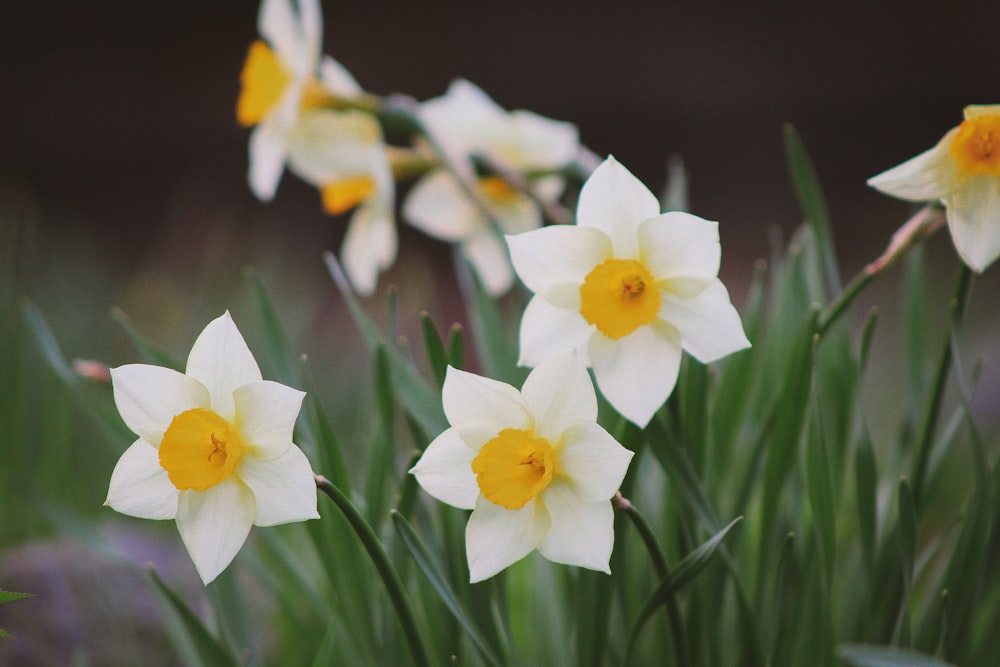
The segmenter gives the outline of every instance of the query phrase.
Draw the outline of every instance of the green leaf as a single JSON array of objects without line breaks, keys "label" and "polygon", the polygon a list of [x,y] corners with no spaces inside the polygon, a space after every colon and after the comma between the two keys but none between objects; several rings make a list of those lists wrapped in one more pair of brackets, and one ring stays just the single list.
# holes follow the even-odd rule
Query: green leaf
[{"label": "green leaf", "polygon": [[403,543],[428,580],[435,592],[461,626],[480,654],[489,664],[499,666],[503,664],[495,650],[491,648],[478,627],[459,600],[449,583],[444,571],[410,523],[398,512],[393,510],[391,514],[394,525]]},{"label": "green leaf", "polygon": [[[824,403],[820,394],[819,369],[813,373],[813,393],[812,408],[805,453],[807,494],[817,530],[822,558],[820,563],[825,589],[829,594],[836,550],[836,524],[835,519],[837,503],[834,494],[830,460],[823,425],[823,413]],[[814,337],[814,363],[818,362],[818,353],[819,335]]]},{"label": "green leaf", "polygon": [[238,667],[238,662],[228,647],[221,643],[216,637],[211,634],[204,624],[181,599],[160,577],[155,570],[150,569],[150,575],[158,589],[166,599],[171,609],[175,612],[194,647],[203,665],[210,667]]},{"label": "green leaf", "polygon": [[898,499],[899,513],[899,547],[903,584],[903,599],[897,620],[896,642],[901,646],[910,646],[910,625],[908,605],[908,598],[913,582],[916,555],[917,521],[916,511],[910,486],[906,478],[902,478],[898,484],[899,495]]},{"label": "green leaf", "polygon": [[128,315],[121,309],[114,306],[111,310],[111,318],[120,325],[130,341],[139,353],[145,363],[173,369],[179,372],[184,373],[184,365],[163,349],[138,332]]},{"label": "green leaf", "polygon": [[383,347],[376,346],[374,364],[374,381],[376,416],[375,440],[369,452],[366,491],[367,519],[374,527],[381,523],[388,499],[386,491],[387,476],[393,471],[395,434],[394,421],[394,397],[387,353]]},{"label": "green leaf", "polygon": [[443,387],[448,361],[448,355],[445,350],[442,340],[428,313],[424,311],[419,314],[428,360],[439,390]]},{"label": "green leaf", "polygon": [[854,667],[955,667],[951,664],[930,656],[911,650],[894,647],[858,644],[840,644],[837,651],[839,657]]},{"label": "green leaf", "polygon": [[291,385],[298,385],[298,378],[295,356],[292,351],[280,317],[260,278],[254,270],[248,267],[244,271],[244,276],[249,284],[253,301],[259,316],[259,320],[264,336],[263,350],[270,365],[276,371],[279,381]]},{"label": "green leaf", "polygon": [[452,327],[448,347],[448,364],[457,369],[464,369],[465,365],[464,354],[464,330],[459,323],[455,323]]},{"label": "green leaf", "polygon": [[460,288],[464,296],[470,316],[472,332],[483,368],[485,376],[517,386],[521,385],[524,375],[517,367],[516,335],[508,329],[506,321],[501,312],[498,299],[488,293],[477,275],[463,258],[459,257],[456,261],[456,271]]},{"label": "green leaf", "polygon": [[33,597],[33,594],[13,592],[0,590],[0,604],[8,603],[15,600],[22,599],[28,597]]}]

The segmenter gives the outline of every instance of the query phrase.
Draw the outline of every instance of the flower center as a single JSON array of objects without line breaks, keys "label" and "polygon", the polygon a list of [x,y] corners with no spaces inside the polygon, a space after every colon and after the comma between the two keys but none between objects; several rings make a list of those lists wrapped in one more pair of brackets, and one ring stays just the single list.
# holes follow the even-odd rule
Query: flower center
[{"label": "flower center", "polygon": [[968,119],[962,122],[950,146],[952,155],[963,170],[973,173],[985,173],[1000,177],[1000,114],[986,114]]},{"label": "flower center", "polygon": [[375,183],[369,175],[343,178],[329,183],[320,188],[324,211],[331,215],[336,215],[346,212],[370,196],[375,188]]},{"label": "flower center", "polygon": [[507,203],[516,198],[517,192],[506,180],[499,176],[487,176],[479,179],[479,184],[486,197],[491,200],[500,203]]},{"label": "flower center", "polygon": [[262,40],[256,40],[251,44],[241,75],[241,90],[237,104],[237,120],[243,127],[250,127],[261,121],[277,103],[291,79],[291,75],[272,50]]},{"label": "flower center", "polygon": [[596,326],[602,333],[611,338],[618,339],[630,334],[638,328],[652,322],[659,310],[661,299],[659,291],[655,288],[653,276],[641,262],[634,260],[608,259],[589,272],[580,288],[581,302],[580,312],[586,321]]},{"label": "flower center", "polygon": [[533,431],[507,428],[503,430],[495,437],[484,445],[472,463],[472,468],[482,495],[491,502],[511,510],[520,509],[545,489],[553,478],[556,466],[555,451],[547,440],[535,436]]},{"label": "flower center", "polygon": [[176,415],[165,432],[159,448],[159,463],[166,471],[171,482],[179,490],[193,489],[203,491],[221,482],[230,476],[243,455],[243,444],[236,429],[213,411],[201,408],[195,408]]}]

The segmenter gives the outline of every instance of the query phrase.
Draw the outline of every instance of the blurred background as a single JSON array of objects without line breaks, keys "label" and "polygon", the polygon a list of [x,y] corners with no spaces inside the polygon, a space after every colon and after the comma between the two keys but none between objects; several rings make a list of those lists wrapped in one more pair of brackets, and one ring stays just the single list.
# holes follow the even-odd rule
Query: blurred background
[{"label": "blurred background", "polygon": [[[349,438],[366,428],[358,423],[365,381],[368,361],[320,260],[322,250],[338,250],[345,221],[326,217],[313,190],[286,174],[273,203],[257,202],[246,185],[248,132],[234,121],[239,71],[256,30],[256,2],[159,2],[17,3],[4,9],[5,38],[0,43],[0,239],[1,249],[0,373],[0,588],[40,593],[47,576],[25,574],[42,559],[23,556],[34,541],[66,534],[55,519],[64,508],[106,522],[117,518],[101,506],[112,467],[123,446],[93,427],[38,355],[22,316],[26,298],[45,316],[66,358],[98,359],[113,366],[138,360],[109,309],[118,305],[143,333],[182,359],[203,324],[229,307],[239,323],[252,315],[243,269],[251,265],[274,298],[295,348],[310,355],[318,385]],[[470,79],[508,109],[524,108],[577,125],[583,143],[600,156],[612,153],[656,192],[665,184],[667,155],[681,155],[689,173],[691,211],[721,222],[723,277],[740,307],[756,261],[770,254],[769,238],[788,238],[802,220],[784,161],[781,127],[789,121],[800,131],[825,188],[845,278],[876,256],[914,208],[869,190],[864,180],[932,146],[971,103],[1000,102],[995,66],[1000,3],[892,3],[532,2],[478,3],[323,0],[325,50],[348,68],[365,89],[377,94],[406,93],[420,100],[441,95],[456,76]],[[464,317],[450,281],[450,249],[401,225],[400,258],[367,305],[384,318],[386,285],[400,284],[400,330],[415,333],[419,310],[428,310],[442,329]],[[973,354],[989,350],[997,323],[995,301],[986,298],[998,281],[987,272],[974,291],[968,335]],[[977,415],[989,423],[997,416],[1000,369],[988,356],[976,401]],[[933,284],[950,285],[956,260],[944,232],[928,243]],[[891,315],[897,310],[891,275],[866,294],[855,314],[876,303]],[[11,616],[26,602],[0,607],[0,626],[24,636],[26,627]],[[894,331],[889,318],[875,344],[891,365]],[[171,525],[162,542],[133,546],[139,553],[178,546]],[[947,286],[929,304],[930,313],[943,313]]]}]

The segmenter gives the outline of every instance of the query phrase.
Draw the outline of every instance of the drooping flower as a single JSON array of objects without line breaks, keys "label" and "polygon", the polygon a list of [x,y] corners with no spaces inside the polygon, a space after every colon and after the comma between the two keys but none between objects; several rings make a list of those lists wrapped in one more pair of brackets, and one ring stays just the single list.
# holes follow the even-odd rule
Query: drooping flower
[{"label": "drooping flower", "polygon": [[308,459],[292,441],[292,431],[305,393],[274,382],[264,381],[254,358],[227,311],[205,328],[193,345],[184,374],[167,368],[142,364],[125,365],[111,370],[115,403],[124,422],[139,438],[123,453],[112,474],[106,505],[124,514],[149,519],[175,519],[180,535],[205,585],[226,568],[248,537],[251,525],[266,526],[318,518],[315,481]]},{"label": "drooping flower", "polygon": [[[553,120],[525,110],[505,111],[476,86],[466,80],[455,80],[444,95],[421,104],[419,115],[429,131],[454,161],[468,161],[473,156],[482,156],[527,179],[532,193],[543,201],[555,201],[564,187],[563,178],[556,176],[529,178],[534,174],[558,170],[574,159],[579,150],[577,129],[572,124]],[[452,175],[442,168],[433,170],[418,181],[404,204],[403,215],[412,225],[437,238],[458,244],[491,294],[498,295],[510,290],[514,278],[506,248],[485,214],[469,197]],[[543,220],[538,203],[497,175],[490,174],[474,179],[484,202],[502,233],[512,234],[539,227]],[[475,174],[472,164],[465,164],[467,172]]]},{"label": "drooping flower", "polygon": [[948,131],[934,147],[915,157],[870,179],[869,185],[887,194],[910,201],[941,201],[945,205],[948,225],[956,249],[963,261],[975,271],[982,272],[1000,256],[1000,105],[971,105],[964,108],[964,120],[960,125]]},{"label": "drooping flower", "polygon": [[394,210],[395,186],[379,123],[372,115],[358,111],[313,110],[303,114],[289,138],[289,167],[302,178],[320,189],[324,211],[336,216],[355,208],[341,249],[341,260],[356,290],[363,295],[370,295],[375,289],[379,273],[391,266],[397,254],[397,239]]},{"label": "drooping flower", "polygon": [[608,572],[613,543],[613,512],[610,500],[622,482],[633,453],[623,447],[597,423],[596,395],[587,372],[573,350],[563,350],[542,361],[529,375],[520,391],[510,385],[449,367],[443,389],[443,408],[451,426],[434,440],[411,471],[428,494],[455,507],[474,510],[466,527],[467,558],[472,583],[489,578],[537,549],[548,560]]},{"label": "drooping flower", "polygon": [[263,0],[258,18],[258,30],[263,39],[252,42],[241,75],[241,90],[237,104],[237,119],[243,127],[252,127],[249,146],[249,184],[255,195],[265,201],[273,198],[283,172],[288,153],[288,139],[303,112],[326,106],[331,97],[351,99],[361,93],[361,88],[345,68],[329,56],[321,57],[322,43],[322,19],[319,0],[299,0],[297,14],[290,0]]},{"label": "drooping flower", "polygon": [[515,271],[534,294],[526,309],[521,322],[519,364],[533,367],[553,351],[568,345],[579,351],[585,363],[593,368],[598,388],[619,413],[643,428],[672,392],[678,375],[682,348],[704,364],[750,346],[724,284],[717,278],[721,254],[717,223],[683,212],[661,213],[656,196],[611,156],[588,178],[580,193],[576,226],[550,226],[507,238]]}]

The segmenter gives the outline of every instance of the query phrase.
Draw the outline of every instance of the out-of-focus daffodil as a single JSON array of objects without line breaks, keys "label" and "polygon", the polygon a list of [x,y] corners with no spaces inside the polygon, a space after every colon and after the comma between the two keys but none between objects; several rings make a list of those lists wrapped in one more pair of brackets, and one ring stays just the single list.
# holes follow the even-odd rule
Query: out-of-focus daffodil
[{"label": "out-of-focus daffodil", "polygon": [[520,365],[534,366],[554,351],[568,345],[578,350],[587,364],[593,368],[598,387],[614,408],[628,419],[643,428],[672,392],[678,375],[682,348],[704,364],[749,346],[739,316],[718,276],[721,253],[717,223],[683,212],[661,213],[656,196],[611,156],[588,178],[580,193],[576,226],[553,226],[507,237],[514,268],[527,287],[535,293],[524,312],[520,332]]}]

